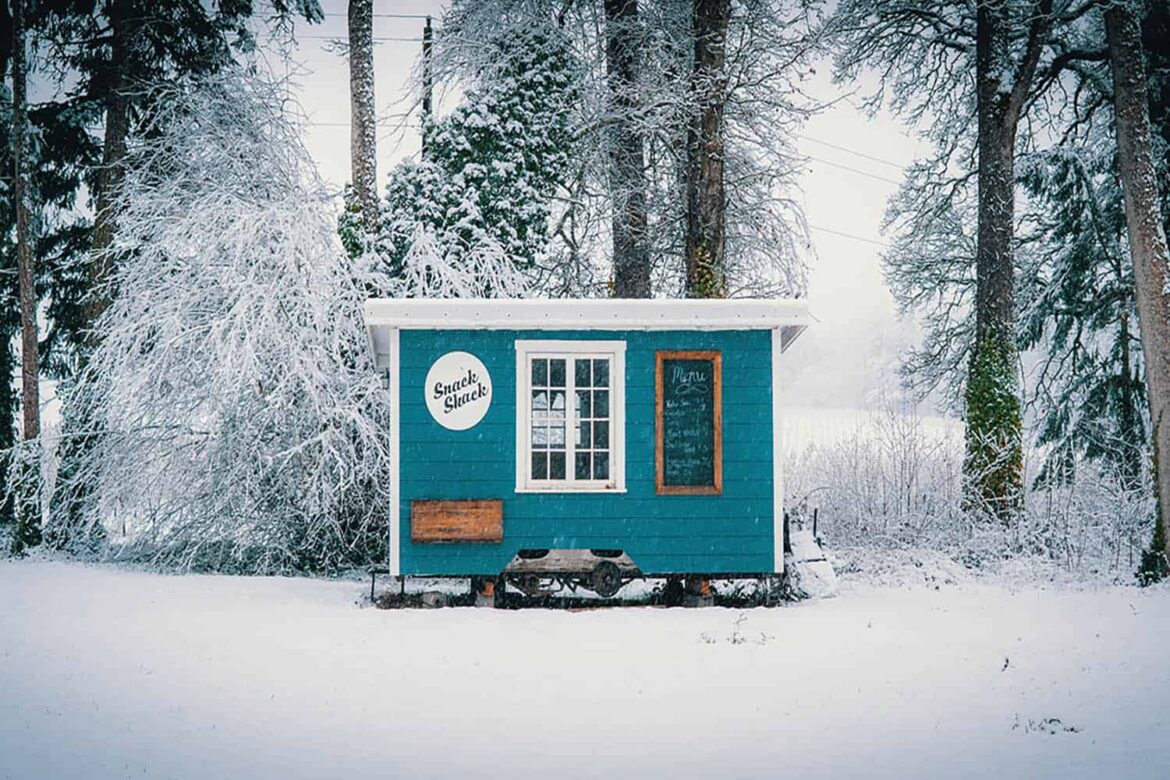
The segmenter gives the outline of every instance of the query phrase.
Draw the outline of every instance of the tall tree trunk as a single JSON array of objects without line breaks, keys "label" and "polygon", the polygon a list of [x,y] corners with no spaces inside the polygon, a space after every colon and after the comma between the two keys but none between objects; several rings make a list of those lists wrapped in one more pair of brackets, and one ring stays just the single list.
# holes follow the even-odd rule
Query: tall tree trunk
[{"label": "tall tree trunk", "polygon": [[688,132],[687,155],[688,159],[686,185],[687,213],[685,246],[686,258],[686,295],[693,298],[725,297],[727,292],[725,253],[725,220],[726,198],[724,180],[724,150],[723,123],[726,94],[726,77],[724,73],[727,34],[730,12],[730,0],[695,0],[693,10],[694,60],[691,85],[696,107]]},{"label": "tall tree trunk", "polygon": [[29,203],[31,196],[27,167],[27,82],[24,34],[24,0],[13,0],[13,35],[14,39],[12,63],[13,85],[12,152],[14,169],[13,175],[20,311],[22,358],[22,403],[23,435],[26,440],[36,438],[40,433],[37,351],[36,295],[34,281],[34,254]]},{"label": "tall tree trunk", "polygon": [[638,92],[641,50],[637,0],[605,0],[607,73],[613,111],[612,123],[609,133],[609,181],[613,205],[612,228],[614,275],[614,296],[620,298],[649,298],[651,293],[645,160],[642,137],[637,128]]},{"label": "tall tree trunk", "polygon": [[[31,197],[27,167],[27,83],[24,17],[24,0],[12,0],[13,51],[11,63],[13,84],[12,93],[12,137],[13,183],[20,310],[22,362],[22,397],[23,438],[27,441],[36,439],[40,432],[39,403],[38,344],[36,314],[36,295],[34,281],[34,256],[29,201]],[[36,492],[25,490],[18,499],[16,510],[18,524],[14,549],[18,552],[40,542],[40,501],[29,500]],[[22,460],[18,468],[32,467]]]},{"label": "tall tree trunk", "polygon": [[968,509],[987,512],[1009,523],[1023,503],[1022,419],[1019,381],[1013,251],[1014,215],[1014,156],[1017,127],[1050,22],[1051,0],[1036,3],[1023,56],[1019,63],[1012,62],[1010,41],[1012,21],[1008,4],[991,0],[980,0],[976,20],[976,70],[978,137],[978,196],[975,310],[975,338],[969,364],[966,392],[965,498]]},{"label": "tall tree trunk", "polygon": [[[1140,412],[1140,392],[1141,384],[1131,353],[1132,334],[1127,299],[1120,304],[1123,308],[1118,321],[1121,369],[1120,386],[1116,391],[1116,415],[1120,440],[1117,447],[1117,465],[1122,486],[1129,491],[1138,490],[1143,483],[1144,471],[1144,427]],[[1127,283],[1129,279],[1121,279],[1121,284]]]},{"label": "tall tree trunk", "polygon": [[433,109],[433,65],[432,61],[433,47],[433,36],[432,17],[428,15],[425,20],[422,45],[422,85],[423,89],[422,102],[422,115],[423,125],[421,133],[421,142],[420,155],[423,160],[427,160],[427,143],[429,132],[428,124],[432,117]]},{"label": "tall tree trunk", "polygon": [[[0,451],[10,451],[17,445],[17,431],[14,418],[17,405],[17,397],[14,380],[15,357],[12,347],[16,330],[5,317],[0,323]],[[7,484],[11,460],[5,457],[0,457],[0,526],[14,522],[16,517],[12,498],[4,488]],[[4,305],[9,305],[8,296],[4,295]]]},{"label": "tall tree trunk", "polygon": [[1120,2],[1107,6],[1105,17],[1114,87],[1114,109],[1120,173],[1135,283],[1137,309],[1146,369],[1147,393],[1151,419],[1158,529],[1163,553],[1170,556],[1165,528],[1170,490],[1170,258],[1160,210],[1157,171],[1154,163],[1146,77],[1138,21],[1129,5]]},{"label": "tall tree trunk", "polygon": [[378,205],[376,163],[376,139],[377,135],[373,54],[373,19],[372,0],[348,0],[349,61],[351,104],[351,157],[352,179],[356,197],[361,208],[363,223],[368,234],[373,234],[377,229]]},{"label": "tall tree trunk", "polygon": [[[91,238],[92,258],[89,269],[89,301],[86,314],[87,325],[92,329],[97,320],[110,304],[111,292],[107,286],[112,269],[110,252],[114,239],[115,225],[114,200],[123,177],[123,163],[126,155],[130,107],[128,91],[130,67],[128,61],[131,52],[132,16],[131,0],[113,0],[110,6],[109,15],[112,67],[112,84],[106,99],[104,139],[102,166],[98,174],[94,224]],[[92,333],[87,340],[87,352],[96,346]]]}]

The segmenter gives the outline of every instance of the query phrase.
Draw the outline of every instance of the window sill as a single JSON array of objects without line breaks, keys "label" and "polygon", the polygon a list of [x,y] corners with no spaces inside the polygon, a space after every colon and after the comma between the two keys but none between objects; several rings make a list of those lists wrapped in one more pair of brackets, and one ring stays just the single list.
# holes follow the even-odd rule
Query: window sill
[{"label": "window sill", "polygon": [[517,486],[514,491],[517,494],[557,494],[572,493],[595,494],[624,494],[628,491],[623,487],[603,487],[569,486],[543,487]]}]

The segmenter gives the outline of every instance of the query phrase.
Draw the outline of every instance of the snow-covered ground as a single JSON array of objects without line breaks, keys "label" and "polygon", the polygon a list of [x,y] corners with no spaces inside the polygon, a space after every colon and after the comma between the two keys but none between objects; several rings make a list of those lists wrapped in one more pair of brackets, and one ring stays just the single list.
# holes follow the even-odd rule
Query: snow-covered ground
[{"label": "snow-covered ground", "polygon": [[362,582],[163,575],[61,562],[4,560],[0,564],[0,778],[453,777],[782,777],[1165,778],[1170,764],[1170,655],[1170,589],[1016,587],[976,584],[891,588],[847,584],[839,598],[774,609],[616,609],[580,612],[454,609],[381,611],[362,606]]}]

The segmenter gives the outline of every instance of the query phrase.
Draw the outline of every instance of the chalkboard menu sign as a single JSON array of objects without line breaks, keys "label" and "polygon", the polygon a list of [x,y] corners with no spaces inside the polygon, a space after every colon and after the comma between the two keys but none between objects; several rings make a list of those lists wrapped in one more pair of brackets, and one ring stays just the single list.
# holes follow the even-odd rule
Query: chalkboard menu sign
[{"label": "chalkboard menu sign", "polygon": [[656,492],[661,495],[676,494],[697,495],[722,493],[721,353],[717,351],[658,351],[656,357]]}]

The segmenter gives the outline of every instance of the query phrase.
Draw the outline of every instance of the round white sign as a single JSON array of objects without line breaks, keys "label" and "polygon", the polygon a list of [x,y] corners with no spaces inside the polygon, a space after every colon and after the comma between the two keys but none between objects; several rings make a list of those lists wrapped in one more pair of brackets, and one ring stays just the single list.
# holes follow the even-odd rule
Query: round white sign
[{"label": "round white sign", "polygon": [[428,372],[425,382],[424,392],[428,409],[436,421],[446,428],[453,430],[466,430],[476,425],[482,420],[491,404],[492,390],[491,378],[483,363],[475,356],[467,352],[458,351],[445,354],[435,361]]}]

